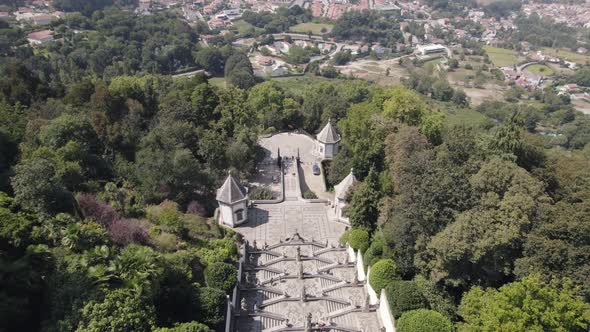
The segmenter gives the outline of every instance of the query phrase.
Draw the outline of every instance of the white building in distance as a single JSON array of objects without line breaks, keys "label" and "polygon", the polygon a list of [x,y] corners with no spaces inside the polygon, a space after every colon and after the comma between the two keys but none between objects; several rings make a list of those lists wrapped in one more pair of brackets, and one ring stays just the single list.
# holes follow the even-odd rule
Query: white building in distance
[{"label": "white building in distance", "polygon": [[222,186],[217,190],[216,201],[217,199],[220,209],[219,218],[219,222],[230,227],[234,227],[247,221],[248,215],[248,194],[246,188],[244,188],[236,178],[229,174]]},{"label": "white building in distance", "polygon": [[448,48],[442,45],[438,44],[429,44],[427,45],[421,45],[417,46],[417,50],[422,56],[427,55],[435,53],[445,53],[450,56],[451,52]]},{"label": "white building in distance", "polygon": [[338,144],[341,138],[340,137],[333,126],[331,125],[331,121],[329,120],[325,127],[320,132],[317,136],[317,153],[322,159],[331,158],[338,153]]},{"label": "white building in distance", "polygon": [[339,184],[334,186],[335,195],[334,206],[336,216],[338,220],[345,223],[350,224],[349,218],[345,215],[344,210],[347,204],[346,201],[346,197],[349,191],[354,184],[358,182],[358,181],[354,175],[352,168],[350,172]]}]

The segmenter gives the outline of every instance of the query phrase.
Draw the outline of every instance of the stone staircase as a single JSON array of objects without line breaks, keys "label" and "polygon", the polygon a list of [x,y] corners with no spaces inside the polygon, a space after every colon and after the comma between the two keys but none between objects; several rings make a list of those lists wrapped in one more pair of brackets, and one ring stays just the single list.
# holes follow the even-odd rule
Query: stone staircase
[{"label": "stone staircase", "polygon": [[356,266],[347,262],[347,253],[342,247],[334,248],[316,241],[303,239],[297,234],[270,246],[264,244],[263,248],[247,247],[248,259],[243,271],[246,277],[242,279],[239,296],[241,307],[236,310],[236,331],[268,332],[283,331],[318,331],[321,325],[321,331],[379,332],[379,329],[367,326],[356,317],[365,309],[363,305],[367,295],[361,282],[356,281]]}]

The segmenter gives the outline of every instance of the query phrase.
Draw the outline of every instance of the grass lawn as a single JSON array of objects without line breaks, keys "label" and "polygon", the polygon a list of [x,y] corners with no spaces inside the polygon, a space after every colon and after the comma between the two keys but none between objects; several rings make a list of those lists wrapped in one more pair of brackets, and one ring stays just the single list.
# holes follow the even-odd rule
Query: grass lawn
[{"label": "grass lawn", "polygon": [[495,66],[499,67],[503,67],[513,65],[518,63],[518,53],[512,50],[500,48],[489,46],[484,46],[483,48],[486,52]]},{"label": "grass lawn", "polygon": [[310,86],[317,83],[322,82],[326,82],[330,81],[333,82],[337,82],[337,79],[330,79],[318,76],[315,76],[308,74],[301,76],[281,77],[271,78],[272,82],[273,81],[282,88],[291,92],[295,95],[302,95],[304,90]]},{"label": "grass lawn", "polygon": [[584,64],[588,61],[590,60],[590,56],[585,55],[576,53],[561,49],[558,49],[546,47],[542,49],[543,52],[549,55],[565,59],[565,60],[575,62],[579,64]]},{"label": "grass lawn", "polygon": [[226,82],[224,77],[213,77],[208,80],[211,85],[218,87],[225,88],[226,86]]},{"label": "grass lawn", "polygon": [[243,20],[238,20],[233,22],[234,25],[237,29],[239,34],[242,35],[250,32],[253,28],[255,32],[262,31],[265,29],[258,28],[251,24]]},{"label": "grass lawn", "polygon": [[475,111],[469,108],[464,109],[451,109],[444,111],[445,115],[445,125],[448,129],[458,125],[464,125],[469,127],[471,126],[476,127],[484,124],[490,121],[487,117],[482,114]]},{"label": "grass lawn", "polygon": [[534,64],[523,69],[537,75],[549,76],[553,76],[555,73],[553,69],[545,65],[539,64]]},{"label": "grass lawn", "polygon": [[[310,30],[313,34],[320,35],[318,34],[328,33],[332,30],[333,26],[332,24],[316,23],[309,22],[307,23],[301,23],[294,26],[290,27],[290,31],[292,32],[299,33],[308,33]],[[322,28],[325,28],[326,32],[321,32]]]}]

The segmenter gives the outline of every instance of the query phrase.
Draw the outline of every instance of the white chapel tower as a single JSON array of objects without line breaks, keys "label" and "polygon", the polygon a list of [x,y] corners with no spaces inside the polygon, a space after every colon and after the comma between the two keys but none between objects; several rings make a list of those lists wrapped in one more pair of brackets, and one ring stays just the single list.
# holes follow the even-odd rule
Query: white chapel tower
[{"label": "white chapel tower", "polygon": [[338,153],[338,144],[341,138],[340,137],[333,126],[331,125],[331,121],[329,120],[325,127],[317,135],[317,153],[322,159],[331,158]]},{"label": "white chapel tower", "polygon": [[224,183],[217,191],[216,199],[218,202],[220,209],[219,221],[223,224],[232,227],[234,227],[247,221],[248,215],[248,195],[247,191],[234,176],[230,173]]}]

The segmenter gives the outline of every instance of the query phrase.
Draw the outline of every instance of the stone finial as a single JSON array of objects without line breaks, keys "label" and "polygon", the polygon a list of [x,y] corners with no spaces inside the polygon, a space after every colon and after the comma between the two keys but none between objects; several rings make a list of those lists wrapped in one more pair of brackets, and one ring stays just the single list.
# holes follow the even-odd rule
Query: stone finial
[{"label": "stone finial", "polygon": [[366,294],[365,298],[365,302],[364,306],[363,311],[364,312],[366,313],[370,311],[370,298],[368,294]]},{"label": "stone finial", "polygon": [[307,316],[306,314],[306,319],[304,329],[305,332],[311,332],[312,330],[312,316],[311,312],[308,312]]},{"label": "stone finial", "polygon": [[305,286],[304,284],[301,289],[301,293],[300,298],[301,302],[305,302],[306,301],[306,297]]},{"label": "stone finial", "polygon": [[248,310],[247,305],[246,299],[244,298],[242,298],[241,303],[241,309],[244,313],[245,312]]}]

